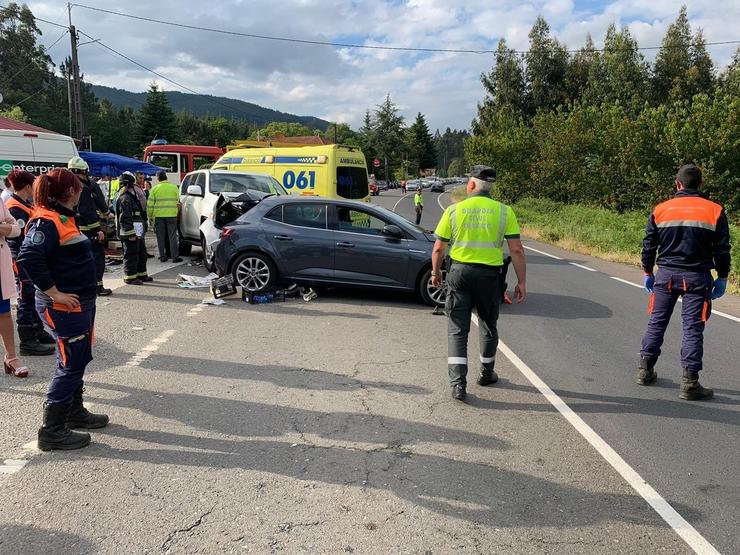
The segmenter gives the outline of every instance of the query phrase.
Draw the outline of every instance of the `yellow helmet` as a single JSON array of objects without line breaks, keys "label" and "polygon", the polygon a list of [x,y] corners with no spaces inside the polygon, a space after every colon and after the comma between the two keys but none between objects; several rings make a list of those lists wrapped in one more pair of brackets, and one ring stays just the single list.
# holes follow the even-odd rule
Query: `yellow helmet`
[{"label": "yellow helmet", "polygon": [[87,162],[79,156],[75,156],[69,160],[67,167],[71,170],[89,171],[89,166]]}]

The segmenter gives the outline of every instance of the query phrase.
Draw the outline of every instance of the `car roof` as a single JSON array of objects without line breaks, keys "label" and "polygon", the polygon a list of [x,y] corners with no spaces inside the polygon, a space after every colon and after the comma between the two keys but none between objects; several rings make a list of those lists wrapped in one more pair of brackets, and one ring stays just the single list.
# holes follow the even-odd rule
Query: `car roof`
[{"label": "car roof", "polygon": [[189,171],[187,175],[202,173],[207,173],[219,175],[235,175],[258,176],[267,176],[272,177],[271,175],[266,173],[252,172],[238,171],[218,169],[219,170],[205,169],[200,170]]}]

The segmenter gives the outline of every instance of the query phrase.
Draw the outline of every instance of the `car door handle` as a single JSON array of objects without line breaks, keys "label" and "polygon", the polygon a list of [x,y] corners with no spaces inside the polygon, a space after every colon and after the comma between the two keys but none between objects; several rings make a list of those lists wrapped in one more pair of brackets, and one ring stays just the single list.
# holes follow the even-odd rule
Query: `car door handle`
[{"label": "car door handle", "polygon": [[338,247],[347,248],[351,248],[355,246],[354,243],[348,242],[339,242],[336,244]]},{"label": "car door handle", "polygon": [[273,237],[277,240],[284,241],[292,241],[292,237],[285,235],[276,235]]}]

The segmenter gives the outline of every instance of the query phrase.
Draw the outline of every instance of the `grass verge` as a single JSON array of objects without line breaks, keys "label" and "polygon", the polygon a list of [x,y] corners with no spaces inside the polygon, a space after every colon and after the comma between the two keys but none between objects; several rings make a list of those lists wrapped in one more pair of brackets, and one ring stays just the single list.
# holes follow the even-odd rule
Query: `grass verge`
[{"label": "grass verge", "polygon": [[[577,205],[569,205],[541,199],[524,199],[513,205],[524,236],[537,240],[556,245],[562,248],[612,261],[629,264],[639,267],[644,230],[648,215],[640,212],[631,212],[620,214],[608,210]],[[732,267],[728,291],[734,294],[740,294],[740,228],[730,225],[732,245]]]}]

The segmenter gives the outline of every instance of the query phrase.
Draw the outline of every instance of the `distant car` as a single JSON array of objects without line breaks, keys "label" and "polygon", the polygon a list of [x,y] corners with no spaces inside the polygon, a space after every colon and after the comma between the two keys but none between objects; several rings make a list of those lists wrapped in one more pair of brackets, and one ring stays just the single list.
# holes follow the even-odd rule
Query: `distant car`
[{"label": "distant car", "polygon": [[263,292],[280,283],[296,283],[304,285],[325,284],[412,291],[417,292],[425,303],[434,306],[443,306],[445,298],[445,287],[437,288],[431,284],[431,255],[435,239],[433,235],[391,211],[377,205],[336,199],[281,196],[273,195],[262,199],[222,230],[214,261],[219,275],[232,274],[236,284],[250,292]]},{"label": "distant car", "polygon": [[431,182],[428,180],[421,180],[421,186],[423,189],[427,189],[431,187]]},{"label": "distant car", "polygon": [[406,188],[407,191],[416,191],[421,189],[421,185],[419,181],[418,180],[414,180],[412,181],[408,181]]},{"label": "distant car", "polygon": [[379,191],[387,191],[389,188],[388,182],[384,180],[381,180],[377,182],[377,183]]},{"label": "distant car", "polygon": [[445,187],[444,183],[440,182],[436,182],[431,185],[430,190],[432,192],[437,192],[441,193],[445,191]]},{"label": "distant car", "polygon": [[378,196],[380,190],[377,181],[371,180],[369,183],[369,187],[370,195],[373,196]]}]

